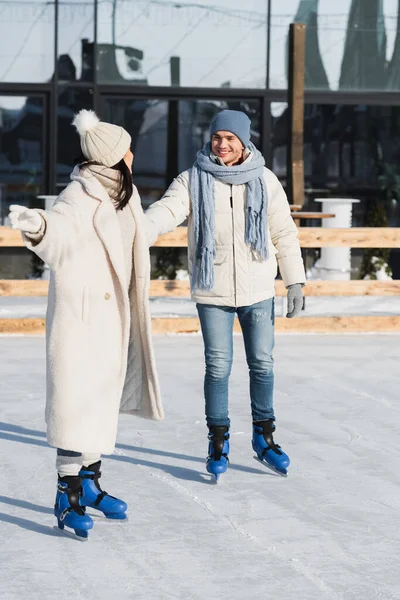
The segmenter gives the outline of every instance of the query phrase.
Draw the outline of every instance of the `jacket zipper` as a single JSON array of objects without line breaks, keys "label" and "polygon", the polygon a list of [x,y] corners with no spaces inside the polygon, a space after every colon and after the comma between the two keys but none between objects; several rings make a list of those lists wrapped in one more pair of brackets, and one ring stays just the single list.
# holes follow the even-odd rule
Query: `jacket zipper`
[{"label": "jacket zipper", "polygon": [[233,248],[233,273],[234,297],[235,307],[236,305],[237,296],[236,291],[236,268],[235,245],[235,231],[233,203],[233,186],[234,185],[230,184],[230,202],[232,218],[232,226]]}]

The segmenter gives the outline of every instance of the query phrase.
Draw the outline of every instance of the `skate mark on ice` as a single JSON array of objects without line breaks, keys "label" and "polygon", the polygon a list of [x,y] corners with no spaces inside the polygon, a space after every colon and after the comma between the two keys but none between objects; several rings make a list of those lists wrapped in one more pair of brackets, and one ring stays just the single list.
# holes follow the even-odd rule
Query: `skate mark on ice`
[{"label": "skate mark on ice", "polygon": [[[196,504],[208,512],[212,515],[215,516],[214,512],[211,509],[210,505],[206,502],[200,499],[199,497],[192,493],[186,488],[175,481],[170,479],[167,477],[154,472],[150,472],[146,470],[150,476],[156,478],[190,499]],[[138,465],[138,467],[144,469],[143,465]]]},{"label": "skate mark on ice", "polygon": [[287,562],[293,570],[302,575],[314,585],[322,592],[329,595],[332,600],[341,600],[342,594],[336,594],[325,582],[312,572],[306,565],[302,564],[300,560],[296,558],[291,558],[280,552],[275,547],[269,548],[265,548],[264,544],[256,537],[252,535],[233,522],[229,516],[217,514],[213,511],[210,505],[197,496],[191,493],[188,489],[165,476],[150,471],[149,475],[161,481],[170,487],[174,489],[191,500],[197,505],[210,514],[220,525],[226,524],[238,534],[256,544],[263,551],[274,557]]},{"label": "skate mark on ice", "polygon": [[374,401],[381,405],[398,411],[398,408],[389,400],[383,397],[378,396],[374,395],[362,390],[340,383],[336,380],[329,379],[329,385],[337,388],[345,392],[356,395],[356,396]]},{"label": "skate mark on ice", "polygon": [[[394,511],[400,511],[400,497],[396,496],[389,498],[385,497],[385,500],[379,499],[369,496],[366,498],[366,491],[359,491],[355,488],[349,489],[347,482],[341,487],[334,483],[332,479],[326,480],[326,476],[330,476],[330,471],[327,467],[324,471],[319,471],[318,474],[322,482],[322,477],[325,485],[329,484],[329,492],[328,497],[330,502],[334,496],[339,496],[353,498],[362,504],[366,502],[381,507],[390,509]],[[307,481],[315,482],[315,470],[311,471],[305,471],[299,466],[296,471],[297,475]],[[324,504],[320,504],[320,508],[324,506]],[[320,498],[320,502],[322,502],[322,498]],[[373,491],[370,492],[372,495]]]},{"label": "skate mark on ice", "polygon": [[348,447],[355,441],[359,441],[362,437],[360,433],[353,427],[349,425],[345,424],[342,424],[341,427],[349,436],[349,440],[347,444],[347,448]]},{"label": "skate mark on ice", "polygon": [[276,546],[266,547],[260,539],[254,536],[245,530],[228,516],[227,515],[224,519],[228,522],[232,529],[240,535],[254,543],[262,549],[262,551],[282,561],[282,560],[288,563],[293,570],[302,575],[323,593],[329,595],[329,597],[335,600],[342,600],[342,594],[336,592],[319,577],[311,571],[309,567],[301,562],[298,558],[292,558],[277,550]]}]

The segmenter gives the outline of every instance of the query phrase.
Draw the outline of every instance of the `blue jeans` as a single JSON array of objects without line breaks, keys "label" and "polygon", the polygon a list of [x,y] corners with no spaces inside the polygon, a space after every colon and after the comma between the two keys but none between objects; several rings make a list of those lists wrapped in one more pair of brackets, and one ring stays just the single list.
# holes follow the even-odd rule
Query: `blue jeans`
[{"label": "blue jeans", "polygon": [[205,359],[205,373],[204,388],[206,417],[207,425],[230,425],[228,409],[228,385],[233,359],[233,327],[235,314],[237,314],[242,330],[250,379],[250,392],[252,419],[256,421],[274,419],[273,402],[274,377],[273,368],[274,328],[274,298],[250,306],[238,307],[219,306],[203,304],[196,304],[200,320],[204,343]]}]

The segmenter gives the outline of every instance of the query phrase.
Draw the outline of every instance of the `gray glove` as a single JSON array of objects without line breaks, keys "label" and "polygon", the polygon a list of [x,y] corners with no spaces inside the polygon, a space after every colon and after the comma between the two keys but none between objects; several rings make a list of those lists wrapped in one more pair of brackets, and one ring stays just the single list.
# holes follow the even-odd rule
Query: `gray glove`
[{"label": "gray glove", "polygon": [[287,307],[288,311],[286,317],[289,318],[293,318],[299,314],[303,307],[303,299],[302,284],[297,283],[288,286],[287,299]]}]

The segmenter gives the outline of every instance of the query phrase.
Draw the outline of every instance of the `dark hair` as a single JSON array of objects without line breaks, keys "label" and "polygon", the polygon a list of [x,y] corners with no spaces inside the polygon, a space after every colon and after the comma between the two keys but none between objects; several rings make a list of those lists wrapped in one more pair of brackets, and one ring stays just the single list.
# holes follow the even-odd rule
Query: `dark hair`
[{"label": "dark hair", "polygon": [[[132,175],[127,165],[122,158],[117,164],[112,166],[111,168],[120,172],[120,184],[117,199],[117,210],[121,210],[128,204],[133,192],[133,184]],[[102,166],[106,168],[106,166],[99,162],[87,160],[83,154],[74,160],[74,164],[79,166],[83,169],[92,165]]]}]

